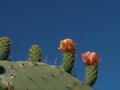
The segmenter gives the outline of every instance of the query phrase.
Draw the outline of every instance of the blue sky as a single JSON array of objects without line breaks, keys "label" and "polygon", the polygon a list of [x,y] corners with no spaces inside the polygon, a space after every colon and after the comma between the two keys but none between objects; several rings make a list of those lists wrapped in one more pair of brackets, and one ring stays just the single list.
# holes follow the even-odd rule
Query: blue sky
[{"label": "blue sky", "polygon": [[10,59],[15,60],[24,60],[28,58],[28,50],[32,44],[38,44],[42,49],[42,59],[43,61],[46,57],[47,58],[46,63],[59,65],[62,61],[62,54],[58,49],[59,45],[59,41],[66,38],[71,38],[75,41],[77,45],[76,46],[78,49],[76,53],[76,60],[75,65],[73,69],[73,75],[77,77],[78,79],[83,80],[84,80],[84,66],[81,58],[81,54],[82,52],[91,51],[95,51],[99,53],[100,54],[99,75],[98,79],[94,87],[95,89],[96,90],[118,90],[119,88],[119,84],[120,68],[119,70],[120,56],[119,54],[120,46],[120,1],[118,0],[62,0],[0,0],[0,36],[8,36],[11,40],[12,44],[11,48]]}]

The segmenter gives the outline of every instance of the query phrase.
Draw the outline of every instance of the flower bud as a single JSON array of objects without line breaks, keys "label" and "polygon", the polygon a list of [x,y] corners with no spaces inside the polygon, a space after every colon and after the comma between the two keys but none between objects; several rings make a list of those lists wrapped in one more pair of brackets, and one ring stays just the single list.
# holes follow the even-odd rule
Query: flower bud
[{"label": "flower bud", "polygon": [[70,38],[66,39],[60,41],[60,45],[59,50],[64,51],[74,51],[75,49],[75,44],[72,39],[68,39]]},{"label": "flower bud", "polygon": [[82,56],[83,62],[88,65],[94,64],[98,64],[99,60],[99,56],[98,53],[94,52],[85,52],[87,53],[83,53]]}]

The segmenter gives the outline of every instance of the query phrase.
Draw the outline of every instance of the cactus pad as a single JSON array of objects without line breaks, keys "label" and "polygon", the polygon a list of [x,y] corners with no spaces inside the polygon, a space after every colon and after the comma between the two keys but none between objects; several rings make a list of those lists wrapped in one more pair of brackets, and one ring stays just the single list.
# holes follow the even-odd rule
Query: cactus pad
[{"label": "cactus pad", "polygon": [[31,61],[36,62],[41,61],[41,49],[38,45],[34,44],[34,46],[33,44],[29,50],[29,57]]},{"label": "cactus pad", "polygon": [[86,69],[85,67],[86,71],[85,73],[87,74],[85,74],[86,84],[90,86],[94,85],[97,79],[98,73],[98,65],[97,64],[93,65],[95,64],[91,65],[86,65]]},{"label": "cactus pad", "polygon": [[[53,65],[48,65],[44,63],[38,62],[37,61],[36,65],[33,65],[33,63],[29,61],[19,61],[15,62],[11,61],[0,61],[0,68],[1,66],[0,75],[0,90],[93,90],[91,88],[75,78],[69,74]],[[6,88],[7,86],[7,89]]]},{"label": "cactus pad", "polygon": [[61,69],[62,69],[68,73],[72,74],[71,73],[72,69],[74,65],[75,57],[75,52],[73,51],[65,51],[67,52],[63,52],[63,62],[61,66],[60,65]]},{"label": "cactus pad", "polygon": [[7,37],[1,37],[0,40],[0,60],[4,60],[8,58],[10,50],[10,39]]}]

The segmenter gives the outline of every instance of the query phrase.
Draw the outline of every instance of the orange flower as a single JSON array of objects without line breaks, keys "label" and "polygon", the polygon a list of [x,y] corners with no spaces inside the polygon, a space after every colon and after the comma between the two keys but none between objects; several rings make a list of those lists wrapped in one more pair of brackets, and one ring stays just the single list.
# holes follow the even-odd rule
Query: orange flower
[{"label": "orange flower", "polygon": [[98,64],[99,60],[99,56],[98,53],[92,52],[85,52],[87,53],[83,53],[82,56],[83,62],[88,65],[94,64]]},{"label": "orange flower", "polygon": [[74,51],[75,49],[75,43],[71,40],[73,39],[68,39],[70,38],[66,39],[60,41],[60,45],[59,50],[64,51]]}]

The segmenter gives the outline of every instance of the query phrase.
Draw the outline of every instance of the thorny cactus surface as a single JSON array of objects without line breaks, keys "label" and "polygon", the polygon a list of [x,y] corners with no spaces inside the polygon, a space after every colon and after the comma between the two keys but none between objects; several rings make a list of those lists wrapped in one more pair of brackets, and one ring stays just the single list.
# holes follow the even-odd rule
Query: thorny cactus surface
[{"label": "thorny cactus surface", "polygon": [[41,61],[41,52],[42,54],[41,49],[38,45],[34,44],[34,46],[33,44],[29,50],[29,59],[33,62],[37,62]]},{"label": "thorny cactus surface", "polygon": [[[63,63],[58,67],[54,65],[49,65],[41,61],[41,50],[38,45],[32,45],[30,49],[29,50],[29,57],[31,60],[32,61],[27,60],[23,61],[8,61],[7,58],[3,58],[6,60],[2,60],[0,57],[0,90],[92,90],[91,86],[94,84],[95,84],[97,77],[98,69],[97,64],[98,66],[98,57],[95,52],[92,52],[92,54],[86,56],[86,53],[82,54],[82,57],[84,62],[86,66],[86,73],[85,78],[86,76],[86,82],[84,82],[84,83],[71,75],[71,71],[74,64],[75,58],[75,43],[71,40],[73,39],[65,39],[60,42],[60,45],[59,50],[63,52]],[[1,44],[0,43],[0,47],[2,48],[5,46]],[[3,56],[7,54],[8,56],[9,54],[9,52],[6,53],[4,53]],[[5,42],[7,41],[3,41],[1,42]],[[9,48],[7,48],[8,50],[9,51]],[[0,53],[2,52],[1,50]],[[3,48],[2,50],[4,50]],[[40,61],[42,62],[39,62]],[[89,74],[91,75],[88,75]]]},{"label": "thorny cactus surface", "polygon": [[1,37],[0,40],[0,59],[2,60],[6,60],[8,58],[10,50],[10,39],[7,37]]},{"label": "thorny cactus surface", "polygon": [[75,49],[76,51],[75,47],[75,43],[70,39],[64,39],[66,40],[61,40],[60,43],[60,47],[58,49],[63,52],[63,62],[61,66],[60,65],[61,69],[62,69],[68,73],[71,73],[71,71],[73,67],[75,59]]},{"label": "thorny cactus surface", "polygon": [[98,53],[92,52],[87,52],[82,54],[83,61],[85,65],[86,68],[84,69],[86,69],[85,74],[86,84],[90,86],[94,85],[94,84],[96,81],[98,73],[98,65],[99,59],[98,61],[99,57],[98,59],[99,56]]}]

